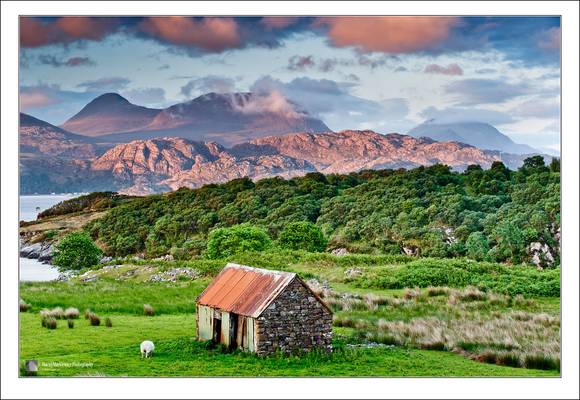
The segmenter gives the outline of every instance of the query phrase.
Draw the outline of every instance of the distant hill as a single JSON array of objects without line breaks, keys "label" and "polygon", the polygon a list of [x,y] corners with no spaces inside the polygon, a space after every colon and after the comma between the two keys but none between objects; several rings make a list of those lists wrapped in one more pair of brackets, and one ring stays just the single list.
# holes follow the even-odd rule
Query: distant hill
[{"label": "distant hill", "polygon": [[427,137],[437,141],[454,141],[466,143],[484,150],[496,150],[507,153],[522,154],[539,153],[539,151],[528,145],[516,143],[504,134],[488,123],[476,122],[439,123],[435,120],[430,120],[410,130],[407,134],[416,138],[423,137]]},{"label": "distant hill", "polygon": [[285,134],[291,132],[327,132],[331,130],[320,120],[311,116],[297,105],[280,98],[271,98],[251,93],[231,93],[227,94],[209,93],[183,103],[179,103],[162,110],[145,108],[132,104],[118,94],[110,93],[101,96],[92,101],[77,114],[64,123],[61,127],[76,133],[92,136],[101,136],[102,140],[120,143],[163,136],[175,136],[198,141],[214,141],[224,145],[231,145],[267,135]]},{"label": "distant hill", "polygon": [[115,93],[107,93],[96,98],[89,103],[79,112],[61,125],[61,128],[76,133],[88,136],[99,136],[117,132],[133,131],[145,128],[161,110],[148,108],[132,104],[125,98]]},{"label": "distant hill", "polygon": [[51,124],[26,114],[20,112],[20,127],[19,132],[20,152],[26,154],[33,154],[41,156],[58,156],[68,158],[90,158],[96,156],[99,151],[99,146],[96,146],[93,139],[85,136],[73,134]]}]

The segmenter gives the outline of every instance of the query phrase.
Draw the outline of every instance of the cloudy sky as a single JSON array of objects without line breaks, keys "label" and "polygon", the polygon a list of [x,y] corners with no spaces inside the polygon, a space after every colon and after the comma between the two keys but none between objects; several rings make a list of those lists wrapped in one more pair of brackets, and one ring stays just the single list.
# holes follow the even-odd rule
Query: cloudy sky
[{"label": "cloudy sky", "polygon": [[22,17],[20,23],[20,110],[52,123],[60,124],[80,110],[86,103],[102,93],[117,92],[136,104],[159,108],[186,101],[208,92],[252,91],[281,94],[325,121],[331,129],[373,129],[382,133],[405,132],[430,118],[444,122],[478,121],[491,123],[516,141],[547,150],[559,150],[560,107],[560,17],[152,17],[62,17],[40,18]]}]

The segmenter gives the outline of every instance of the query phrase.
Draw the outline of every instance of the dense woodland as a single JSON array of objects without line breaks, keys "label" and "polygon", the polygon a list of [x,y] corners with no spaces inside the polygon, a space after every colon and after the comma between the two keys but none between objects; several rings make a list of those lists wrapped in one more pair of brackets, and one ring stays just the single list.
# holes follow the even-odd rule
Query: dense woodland
[{"label": "dense woodland", "polygon": [[326,175],[315,173],[288,180],[274,178],[253,182],[249,179],[237,179],[224,184],[214,184],[195,189],[182,189],[169,193],[134,198],[118,196],[110,193],[92,194],[89,202],[84,199],[67,201],[46,212],[44,216],[90,208],[111,208],[105,216],[92,222],[85,228],[107,254],[121,256],[139,253],[152,257],[170,253],[177,258],[187,258],[205,251],[207,238],[211,230],[246,223],[266,230],[275,246],[284,227],[292,222],[309,221],[317,225],[323,233],[329,249],[345,247],[350,252],[381,254],[409,254],[432,257],[468,257],[475,260],[514,263],[531,262],[533,247],[544,249],[539,258],[542,266],[559,266],[560,204],[560,162],[556,158],[548,166],[540,156],[528,158],[518,171],[511,171],[498,161],[486,171],[474,164],[461,173],[452,172],[449,167],[442,165],[405,170],[370,170],[344,175]]}]

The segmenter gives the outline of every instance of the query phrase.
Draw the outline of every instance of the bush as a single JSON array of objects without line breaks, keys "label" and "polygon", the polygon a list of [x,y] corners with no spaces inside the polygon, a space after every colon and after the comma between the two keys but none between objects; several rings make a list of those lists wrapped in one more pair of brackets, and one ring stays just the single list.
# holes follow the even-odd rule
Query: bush
[{"label": "bush", "polygon": [[74,328],[74,321],[72,319],[68,319],[67,322],[68,328],[70,329]]},{"label": "bush", "polygon": [[285,226],[280,234],[278,241],[281,247],[294,250],[303,250],[311,252],[322,252],[326,249],[327,241],[319,227],[312,223],[307,221],[303,221],[299,222],[295,222],[285,225]]},{"label": "bush", "polygon": [[144,315],[149,316],[153,316],[155,315],[155,311],[153,307],[148,304],[144,304],[143,308],[144,314]]},{"label": "bush", "polygon": [[64,316],[65,318],[70,320],[73,319],[78,319],[80,314],[78,309],[73,307],[68,307],[64,312]]},{"label": "bush", "polygon": [[261,228],[247,224],[242,224],[226,228],[219,228],[211,231],[208,238],[206,253],[208,257],[213,259],[222,258],[241,253],[251,251],[261,251],[266,249],[271,246],[271,240],[267,233]]},{"label": "bush", "polygon": [[58,242],[52,255],[52,263],[62,270],[78,270],[91,267],[98,263],[103,253],[86,233],[82,232],[73,232],[65,236]]},{"label": "bush", "polygon": [[112,322],[110,318],[108,316],[105,320],[105,326],[108,327],[112,327]]}]

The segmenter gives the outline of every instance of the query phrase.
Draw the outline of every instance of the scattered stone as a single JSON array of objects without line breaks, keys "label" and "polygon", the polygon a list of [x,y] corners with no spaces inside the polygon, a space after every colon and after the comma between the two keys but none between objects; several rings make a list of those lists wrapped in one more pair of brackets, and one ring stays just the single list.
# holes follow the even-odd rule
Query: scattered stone
[{"label": "scattered stone", "polygon": [[173,255],[169,254],[167,254],[167,255],[159,257],[154,259],[154,261],[173,261],[174,259]]},{"label": "scattered stone", "polygon": [[404,254],[410,256],[416,256],[418,253],[418,249],[416,248],[411,248],[403,246],[402,249]]},{"label": "scattered stone", "polygon": [[351,269],[347,269],[344,273],[346,278],[352,279],[362,275],[362,271],[360,269],[354,268],[349,268]]},{"label": "scattered stone", "polygon": [[547,244],[539,242],[532,242],[528,247],[528,253],[531,257],[531,261],[535,266],[539,268],[543,268],[551,265],[554,261],[554,257],[549,246]]},{"label": "scattered stone", "polygon": [[111,262],[113,258],[110,256],[105,256],[101,258],[100,261],[101,264]]},{"label": "scattered stone", "polygon": [[331,254],[335,256],[342,256],[350,254],[346,248],[337,248],[333,250],[332,250]]},{"label": "scattered stone", "polygon": [[191,280],[195,280],[201,276],[200,272],[198,270],[185,268],[173,268],[171,270],[152,275],[149,279],[149,281],[154,282],[175,282],[180,277],[186,277]]}]

